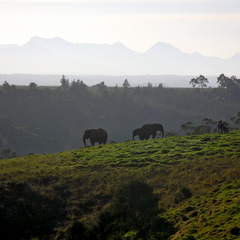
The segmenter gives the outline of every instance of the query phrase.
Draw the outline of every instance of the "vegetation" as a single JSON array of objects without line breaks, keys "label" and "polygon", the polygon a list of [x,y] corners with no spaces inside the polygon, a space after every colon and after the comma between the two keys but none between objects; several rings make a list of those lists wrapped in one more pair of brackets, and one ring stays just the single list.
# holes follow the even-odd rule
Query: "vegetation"
[{"label": "vegetation", "polygon": [[[240,133],[238,129],[240,122],[239,104],[240,98],[239,80],[234,76],[229,78],[222,74],[218,78],[219,89],[206,88],[208,80],[202,75],[190,82],[194,88],[184,89],[176,89],[164,88],[160,83],[156,88],[149,82],[147,87],[132,87],[126,78],[121,87],[108,88],[103,81],[95,86],[89,87],[80,80],[69,81],[63,74],[59,87],[39,87],[32,81],[28,87],[16,87],[5,82],[0,89],[0,235],[8,239],[54,239],[58,240],[73,239],[127,240],[144,239],[150,240],[167,239],[235,239],[240,237],[239,201],[240,171]],[[158,138],[145,141],[131,141],[132,131],[146,123],[163,123],[166,138],[162,139]],[[82,137],[85,130],[100,127],[106,129],[109,137],[107,145],[81,148]],[[231,132],[226,134],[217,133],[217,123],[221,118]]]},{"label": "vegetation", "polygon": [[[239,81],[235,76],[229,78],[223,74],[218,77],[219,88],[206,88],[207,80],[202,74],[192,82],[196,88],[181,89],[165,88],[160,83],[158,87],[153,87],[151,83],[144,87],[132,87],[126,78],[121,87],[109,87],[102,81],[95,86],[88,86],[80,80],[69,80],[66,76],[62,76],[59,87],[39,87],[33,81],[27,87],[18,87],[5,82],[0,89],[0,150],[8,148],[19,156],[23,156],[30,153],[41,154],[58,152],[82,147],[82,137],[85,130],[93,128],[104,128],[108,133],[108,142],[122,142],[132,139],[132,131],[148,123],[159,123],[163,125],[166,136],[174,136],[187,133],[200,134],[211,132],[217,127],[215,123],[221,119],[229,124],[229,128],[235,128],[239,126],[236,115],[239,111],[240,94]],[[191,122],[195,129],[184,130],[180,127],[187,122]]]},{"label": "vegetation", "polygon": [[240,193],[240,131],[232,131],[227,134],[209,133],[211,134],[170,137],[162,139],[153,139],[145,141],[130,141],[97,146],[45,155],[32,154],[24,157],[0,160],[0,234],[8,237],[4,239],[154,239],[197,239],[237,239],[240,235],[240,221],[239,217],[240,203],[239,197]]},{"label": "vegetation", "polygon": [[209,83],[207,78],[202,75],[200,75],[200,76],[196,78],[192,78],[190,82],[190,84],[194,87],[199,87],[203,88],[207,87],[207,83]]}]

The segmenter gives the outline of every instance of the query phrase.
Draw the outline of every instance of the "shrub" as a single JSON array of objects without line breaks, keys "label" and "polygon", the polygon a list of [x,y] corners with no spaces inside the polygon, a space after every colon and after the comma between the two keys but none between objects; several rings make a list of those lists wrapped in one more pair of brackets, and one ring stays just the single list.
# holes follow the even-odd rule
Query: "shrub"
[{"label": "shrub", "polygon": [[190,188],[183,186],[175,195],[174,201],[177,205],[180,202],[184,201],[186,199],[190,198],[192,196],[192,192],[191,192]]},{"label": "shrub", "polygon": [[83,223],[79,221],[74,221],[73,223],[68,229],[66,233],[66,239],[69,240],[83,240],[87,239],[87,229]]},{"label": "shrub", "polygon": [[109,208],[100,214],[99,219],[98,226],[100,239],[108,239],[109,235],[111,238],[109,239],[123,239],[124,236],[130,238],[129,233],[133,233],[130,239],[151,239],[168,239],[170,235],[174,232],[172,225],[166,221],[166,219],[158,217],[158,201],[157,197],[153,194],[153,188],[145,182],[139,181],[134,180],[122,185],[113,198],[112,202]]}]

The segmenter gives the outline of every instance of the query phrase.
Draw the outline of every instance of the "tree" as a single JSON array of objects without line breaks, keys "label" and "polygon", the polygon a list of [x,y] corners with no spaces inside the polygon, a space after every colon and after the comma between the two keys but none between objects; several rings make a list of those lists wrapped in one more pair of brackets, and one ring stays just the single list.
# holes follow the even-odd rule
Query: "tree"
[{"label": "tree", "polygon": [[32,81],[29,85],[29,89],[30,91],[34,91],[37,90],[37,84],[33,82]]},{"label": "tree", "polygon": [[221,88],[228,88],[230,85],[230,79],[223,74],[221,74],[217,79],[217,83],[220,85],[217,85]]},{"label": "tree", "polygon": [[200,75],[200,76],[196,78],[192,78],[190,82],[188,83],[193,84],[191,85],[195,88],[196,87],[206,88],[207,87],[207,83],[209,83],[207,78],[202,75]]},{"label": "tree", "polygon": [[72,225],[67,229],[66,234],[66,239],[69,240],[86,240],[88,239],[87,228],[82,222],[78,221],[74,221]]},{"label": "tree", "polygon": [[188,123],[183,124],[180,126],[182,131],[185,131],[186,132],[186,136],[187,135],[191,134],[192,129],[193,131],[193,125],[192,127],[193,123],[190,121],[186,122]]},{"label": "tree", "polygon": [[149,81],[147,87],[149,88],[153,88],[152,82],[151,84]]},{"label": "tree", "polygon": [[232,76],[231,78],[227,77],[223,74],[221,74],[217,79],[217,83],[220,85],[217,85],[221,88],[222,88],[233,89],[231,90],[238,88],[236,89],[240,88],[240,79],[237,79],[236,76]]},{"label": "tree", "polygon": [[125,89],[129,87],[130,87],[130,85],[127,79],[125,79],[123,84],[123,88],[125,88]]},{"label": "tree", "polygon": [[234,122],[236,125],[240,125],[240,112],[238,112],[236,116],[232,117],[230,120]]},{"label": "tree", "polygon": [[158,200],[156,196],[153,192],[153,189],[150,185],[143,181],[133,180],[129,182],[122,185],[118,190],[113,198],[111,205],[103,212],[99,215],[99,219],[98,226],[100,238],[98,239],[124,239],[127,237],[134,237],[131,239],[169,239],[170,235],[174,233],[174,229],[172,225],[166,221],[166,219],[158,217]]},{"label": "tree", "polygon": [[65,75],[62,75],[62,77],[60,81],[61,82],[61,86],[63,89],[67,89],[69,86],[69,80],[68,78],[67,80]]},{"label": "tree", "polygon": [[6,81],[5,80],[2,86],[2,89],[5,91],[9,91],[11,87],[10,86],[8,82]]},{"label": "tree", "polygon": [[195,135],[200,134],[211,133],[212,131],[216,131],[216,126],[214,129],[214,127],[217,123],[218,122],[211,120],[213,119],[206,118],[201,121],[201,125],[193,126],[193,123],[189,121],[189,122],[186,123],[181,125],[181,130],[185,131],[186,133],[186,135]]},{"label": "tree", "polygon": [[8,159],[17,157],[17,155],[15,151],[14,151],[9,147],[5,147],[1,149],[0,154],[0,159]]},{"label": "tree", "polygon": [[103,81],[96,85],[97,88],[99,93],[105,93],[105,92],[107,89],[107,87],[104,81]]},{"label": "tree", "polygon": [[136,229],[143,227],[149,224],[153,218],[157,216],[158,210],[158,201],[156,197],[153,193],[153,188],[145,182],[137,181],[135,180],[121,186],[114,198],[112,204],[112,211],[121,218],[123,221],[127,221],[129,225]]},{"label": "tree", "polygon": [[15,85],[11,85],[11,87],[7,81],[4,81],[3,86],[2,84],[2,89],[5,93],[9,94],[7,93],[14,93],[16,90],[16,86]]},{"label": "tree", "polygon": [[[215,130],[213,129],[217,129],[216,128],[217,121],[213,121],[212,119],[206,118],[202,120],[202,124],[204,127],[206,131],[206,133],[210,133],[210,132]],[[215,125],[215,128],[214,127]]]},{"label": "tree", "polygon": [[81,81],[79,80],[75,81],[74,79],[71,83],[70,88],[71,93],[80,94],[87,93],[88,88],[86,84],[81,80]]}]

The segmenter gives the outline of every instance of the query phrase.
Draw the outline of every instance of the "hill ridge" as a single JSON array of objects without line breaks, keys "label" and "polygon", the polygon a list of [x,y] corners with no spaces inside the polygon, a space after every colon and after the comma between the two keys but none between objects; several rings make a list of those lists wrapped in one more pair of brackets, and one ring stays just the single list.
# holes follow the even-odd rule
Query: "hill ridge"
[{"label": "hill ridge", "polygon": [[7,74],[11,74],[16,73],[21,74],[63,74],[63,73],[72,75],[76,74],[99,75],[97,74],[112,75],[144,75],[148,74],[157,75],[169,74],[182,75],[218,75],[223,72],[228,75],[237,75],[240,73],[238,68],[240,60],[237,54],[229,59],[225,59],[214,57],[185,53],[167,43],[162,42],[158,42],[143,53],[131,50],[121,43],[107,44],[99,44],[73,43],[57,37],[49,39],[38,37],[33,37],[25,44],[21,46],[17,45],[0,45],[0,61],[2,73]]}]

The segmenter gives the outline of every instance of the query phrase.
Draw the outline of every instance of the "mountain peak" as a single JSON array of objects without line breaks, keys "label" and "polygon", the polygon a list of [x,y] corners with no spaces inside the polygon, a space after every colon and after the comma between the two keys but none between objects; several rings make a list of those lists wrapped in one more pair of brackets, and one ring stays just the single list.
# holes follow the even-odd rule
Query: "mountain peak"
[{"label": "mountain peak", "polygon": [[161,41],[157,42],[152,46],[152,48],[155,47],[153,48],[162,47],[169,47],[174,48],[172,45],[165,42],[159,42]]},{"label": "mountain peak", "polygon": [[126,47],[120,42],[118,41],[116,42],[112,45],[118,46],[122,46]]},{"label": "mountain peak", "polygon": [[120,42],[116,41],[118,42],[116,42],[113,44],[111,45],[119,49],[128,49],[125,45]]},{"label": "mountain peak", "polygon": [[46,45],[48,43],[60,44],[65,43],[69,43],[63,39],[58,37],[50,38],[44,38],[36,36],[32,37],[25,45],[25,46],[40,45],[44,45],[42,44]]},{"label": "mountain peak", "polygon": [[229,59],[238,59],[236,60],[240,59],[240,53],[237,53],[234,55]]},{"label": "mountain peak", "polygon": [[171,45],[167,43],[163,42],[158,42],[154,44],[150,49],[145,52],[148,53],[154,53],[158,54],[159,53],[164,53],[168,54],[171,53],[182,53],[178,48],[174,47]]}]

